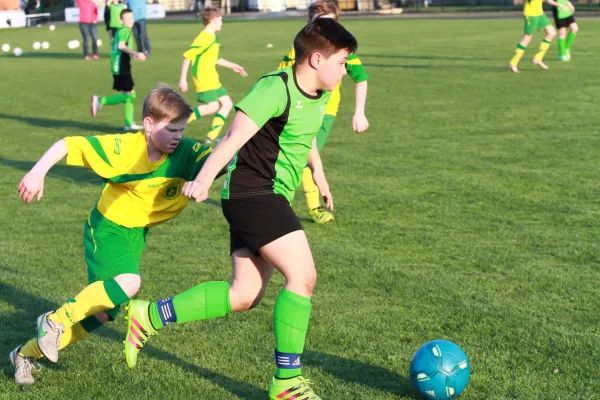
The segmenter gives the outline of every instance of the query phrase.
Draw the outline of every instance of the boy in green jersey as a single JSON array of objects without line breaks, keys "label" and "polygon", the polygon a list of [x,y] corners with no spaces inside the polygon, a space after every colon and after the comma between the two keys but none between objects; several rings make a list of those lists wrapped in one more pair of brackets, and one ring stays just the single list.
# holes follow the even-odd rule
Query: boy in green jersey
[{"label": "boy in green jersey", "polygon": [[173,322],[182,323],[220,317],[233,312],[246,311],[258,305],[274,271],[278,270],[285,278],[286,282],[275,303],[274,313],[276,370],[269,391],[270,399],[289,400],[319,400],[307,379],[302,376],[300,356],[303,352],[311,309],[311,298],[316,282],[316,268],[305,233],[290,204],[301,182],[304,166],[309,165],[315,182],[329,209],[333,209],[333,201],[323,169],[316,142],[331,92],[346,73],[346,59],[358,49],[356,39],[334,19],[319,18],[305,26],[294,39],[296,64],[265,75],[254,85],[249,94],[236,105],[237,111],[228,132],[194,180],[183,185],[183,194],[200,202],[204,201],[219,170],[233,158],[229,165],[222,196],[223,213],[229,223],[233,277],[231,282],[206,282],[175,296],[153,303],[136,300],[129,302],[129,321],[125,345],[125,353],[129,367],[136,365],[138,353],[149,337],[165,325]]},{"label": "boy in green jersey", "polygon": [[109,96],[92,96],[91,103],[91,114],[94,118],[102,106],[124,104],[124,131],[131,131],[143,129],[143,127],[134,123],[133,119],[134,111],[134,103],[136,96],[134,89],[134,83],[131,71],[131,57],[139,61],[145,61],[146,55],[142,52],[137,52],[133,50],[134,38],[132,30],[134,23],[133,12],[129,9],[124,9],[121,13],[120,19],[123,26],[117,30],[112,42],[111,59],[111,71],[113,75],[113,89],[122,93],[116,94]]},{"label": "boy in green jersey", "polygon": [[117,30],[123,26],[121,19],[121,12],[127,8],[125,4],[121,4],[119,0],[108,0],[106,3],[106,8],[109,12],[105,12],[105,19],[107,15],[110,18],[106,21],[111,41],[115,37]]},{"label": "boy in green jersey", "polygon": [[[571,57],[570,52],[570,48],[574,40],[579,29],[574,16],[575,9],[572,3],[568,0],[557,0],[557,4],[567,6],[568,10],[555,6],[553,9],[553,14],[556,27],[558,30],[558,36],[559,60],[564,61],[569,61]],[[567,29],[570,30],[567,36]]]}]

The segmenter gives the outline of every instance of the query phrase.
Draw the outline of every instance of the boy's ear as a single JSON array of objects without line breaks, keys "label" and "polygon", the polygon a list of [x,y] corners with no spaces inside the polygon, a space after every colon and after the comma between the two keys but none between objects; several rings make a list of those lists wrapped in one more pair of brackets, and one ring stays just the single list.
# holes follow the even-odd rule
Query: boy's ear
[{"label": "boy's ear", "polygon": [[311,53],[308,59],[309,63],[310,66],[315,69],[318,69],[320,65],[323,61],[323,55],[318,52],[314,52],[312,53]]},{"label": "boy's ear", "polygon": [[151,117],[149,116],[148,116],[144,118],[143,123],[144,129],[146,133],[151,133],[153,129],[153,121]]}]

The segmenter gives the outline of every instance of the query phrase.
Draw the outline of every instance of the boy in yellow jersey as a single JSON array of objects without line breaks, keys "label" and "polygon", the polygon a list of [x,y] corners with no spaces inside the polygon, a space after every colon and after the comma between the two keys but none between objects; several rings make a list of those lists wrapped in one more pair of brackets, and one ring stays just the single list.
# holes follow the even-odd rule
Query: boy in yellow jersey
[{"label": "boy in yellow jersey", "polygon": [[203,10],[202,15],[205,28],[195,39],[193,43],[183,55],[184,59],[182,64],[179,88],[182,92],[187,92],[188,88],[187,81],[187,75],[190,64],[192,68],[192,78],[197,94],[197,101],[202,104],[192,110],[195,111],[190,118],[189,123],[206,115],[215,114],[206,139],[205,144],[213,143],[221,131],[227,117],[233,107],[233,103],[226,90],[220,82],[216,67],[217,65],[231,69],[243,77],[248,76],[243,67],[219,57],[220,43],[216,34],[222,27],[222,16],[219,10],[215,8],[209,7]]},{"label": "boy in yellow jersey", "polygon": [[[358,133],[365,131],[369,125],[365,113],[365,107],[367,92],[367,82],[368,76],[360,60],[355,54],[350,54],[345,65],[347,72],[356,84],[356,99],[355,112],[353,118],[353,129]],[[334,216],[331,211],[321,206],[318,189],[314,182],[310,169],[308,167],[304,169],[302,184],[306,199],[309,214],[314,222],[324,224],[334,220]],[[337,114],[340,100],[340,81],[333,92],[326,108],[324,119],[317,137],[317,144],[319,152],[321,152],[330,132]],[[319,18],[332,18],[338,21],[339,15],[339,10],[333,1],[319,0],[309,6],[308,15],[309,22]],[[279,70],[295,64],[295,56],[294,47],[292,46],[279,65]]]},{"label": "boy in yellow jersey", "polygon": [[188,203],[188,197],[182,195],[182,185],[196,176],[212,149],[181,135],[193,110],[181,96],[169,87],[158,87],[146,96],[143,107],[143,130],[135,133],[81,137],[67,137],[55,143],[23,178],[19,185],[19,197],[26,203],[30,203],[36,195],[39,202],[44,194],[44,179],[50,168],[65,157],[68,165],[87,166],[104,179],[101,197],[91,211],[84,225],[84,245],[89,285],[57,309],[43,314],[37,320],[37,336],[25,344],[14,349],[8,357],[15,368],[15,381],[19,384],[31,384],[35,382],[31,372],[33,361],[44,356],[52,363],[57,363],[58,351],[86,337],[88,333],[117,316],[120,306],[136,294],[141,284],[139,266],[149,228],[162,223],[178,215]]},{"label": "boy in yellow jersey", "polygon": [[516,49],[513,57],[508,65],[508,70],[514,73],[519,73],[518,64],[531,40],[533,33],[539,30],[544,30],[545,36],[540,45],[539,50],[534,57],[532,62],[544,70],[550,68],[543,62],[543,58],[550,46],[551,41],[556,36],[556,31],[549,20],[544,13],[543,6],[544,1],[553,6],[567,10],[566,6],[559,4],[553,0],[525,0],[524,11],[524,15],[525,23],[523,36]]}]

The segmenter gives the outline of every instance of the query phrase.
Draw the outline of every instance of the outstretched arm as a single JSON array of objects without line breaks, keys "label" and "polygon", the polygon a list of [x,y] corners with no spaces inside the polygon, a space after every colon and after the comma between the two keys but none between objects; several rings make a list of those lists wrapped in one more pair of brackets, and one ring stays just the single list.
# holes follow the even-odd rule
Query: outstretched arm
[{"label": "outstretched arm", "polygon": [[180,77],[179,84],[179,88],[182,92],[186,93],[188,89],[187,80],[187,75],[189,67],[191,63],[190,60],[184,57],[182,64]]},{"label": "outstretched arm", "polygon": [[216,65],[227,68],[231,69],[235,72],[240,74],[243,77],[247,77],[248,75],[242,66],[221,58],[221,59],[217,60]]},{"label": "outstretched arm", "polygon": [[316,137],[313,141],[312,148],[309,154],[308,162],[308,166],[311,170],[313,179],[314,182],[319,189],[320,194],[324,198],[325,202],[327,208],[333,211],[334,206],[332,197],[327,180],[326,180],[320,155],[317,148]]},{"label": "outstretched arm", "polygon": [[368,85],[367,81],[365,81],[356,83],[355,88],[355,98],[356,96],[355,112],[353,118],[353,128],[355,132],[360,133],[368,129],[369,125],[368,121],[365,115],[365,108],[367,95],[367,91]]},{"label": "outstretched arm", "polygon": [[37,200],[40,201],[43,195],[45,177],[49,170],[53,166],[66,156],[68,153],[67,145],[62,138],[51,146],[34,166],[22,179],[18,186],[19,198],[25,203],[29,204],[37,193]]}]

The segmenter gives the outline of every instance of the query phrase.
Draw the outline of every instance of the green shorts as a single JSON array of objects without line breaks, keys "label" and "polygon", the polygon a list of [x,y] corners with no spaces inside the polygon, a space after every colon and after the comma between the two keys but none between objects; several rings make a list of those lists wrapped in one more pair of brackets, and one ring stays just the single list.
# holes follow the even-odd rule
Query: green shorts
[{"label": "green shorts", "polygon": [[543,29],[551,24],[550,20],[546,16],[545,14],[541,14],[543,15],[533,17],[531,16],[525,16],[524,34],[531,35],[535,32]]},{"label": "green shorts", "polygon": [[326,142],[331,129],[336,117],[335,115],[325,114],[322,122],[321,127],[316,137],[318,151],[321,152]]},{"label": "green shorts", "polygon": [[222,86],[218,88],[211,90],[200,92],[197,93],[197,101],[204,104],[216,101],[221,97],[229,95],[228,94],[227,90]]},{"label": "green shorts", "polygon": [[[127,228],[106,219],[94,206],[84,226],[84,248],[88,274],[88,283],[110,280],[121,274],[128,273],[140,275],[139,267],[146,240],[147,228]],[[119,313],[120,305],[105,312],[114,320]]]}]

